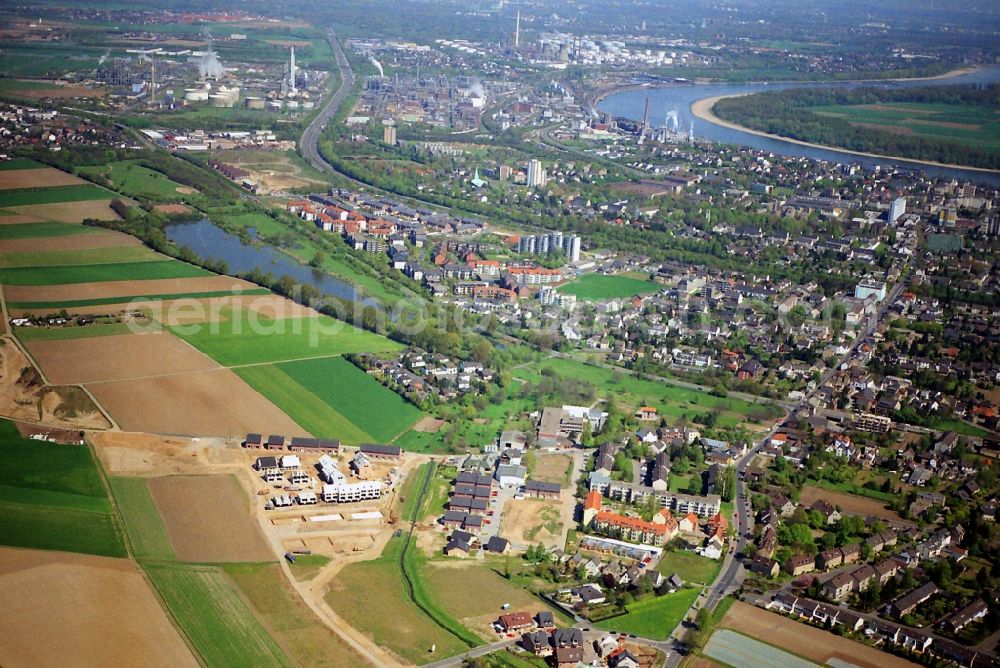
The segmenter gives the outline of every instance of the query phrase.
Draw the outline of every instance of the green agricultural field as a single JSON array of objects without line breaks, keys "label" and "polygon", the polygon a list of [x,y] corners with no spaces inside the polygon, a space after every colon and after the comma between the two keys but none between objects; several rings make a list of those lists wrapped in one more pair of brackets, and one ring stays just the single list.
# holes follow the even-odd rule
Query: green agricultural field
[{"label": "green agricultural field", "polygon": [[54,285],[89,282],[124,281],[201,277],[214,275],[204,269],[175,260],[158,260],[141,262],[125,262],[109,264],[95,264],[71,266],[49,266],[23,267],[0,269],[0,283],[19,286],[40,285]]},{"label": "green agricultural field", "polygon": [[[140,295],[125,297],[115,297],[61,301],[32,301],[6,302],[9,308],[38,310],[49,309],[54,311],[79,307],[130,303],[134,301],[159,301],[183,299],[205,299],[219,297],[231,297],[234,293],[230,291],[207,291],[203,292]],[[263,295],[272,294],[265,287],[240,291],[239,295]]]},{"label": "green agricultural field", "polygon": [[308,432],[318,437],[339,439],[347,444],[358,444],[373,440],[369,434],[336,411],[327,403],[307,390],[273,364],[235,367],[233,371],[252,387],[270,400]]},{"label": "green agricultural field", "polygon": [[420,411],[401,397],[343,358],[334,357],[281,364],[277,367],[309,391],[323,400],[339,413],[372,436],[377,442],[388,442],[411,427],[423,415]]},{"label": "green agricultural field", "polygon": [[150,493],[145,478],[121,477],[110,479],[111,488],[125,527],[133,555],[137,559],[146,559],[164,561],[172,561],[176,558],[164,525]]},{"label": "green agricultural field", "polygon": [[27,158],[15,158],[13,159],[4,161],[0,161],[0,171],[31,169],[36,169],[45,167],[46,166]]},{"label": "green agricultural field", "polygon": [[326,316],[272,320],[241,309],[238,313],[228,312],[229,320],[216,327],[175,327],[173,332],[225,366],[234,366],[322,357],[361,352],[387,352],[401,349],[400,345],[386,338]]},{"label": "green agricultural field", "polygon": [[81,552],[122,558],[126,553],[121,533],[100,477],[95,459],[88,447],[54,444],[22,438],[11,421],[0,420],[0,456],[5,464],[0,474],[0,542],[13,546]]},{"label": "green agricultural field", "polygon": [[368,663],[354,649],[325,627],[290,586],[278,564],[228,564],[223,567],[228,576],[234,581],[257,616],[271,632],[274,638],[290,659],[299,665],[320,668],[336,668],[340,666],[358,666]]},{"label": "green agricultural field", "polygon": [[0,240],[65,236],[98,232],[98,229],[76,224],[53,222],[40,222],[38,223],[23,223],[0,225]]},{"label": "green agricultural field", "polygon": [[109,166],[85,167],[80,169],[81,173],[91,176],[99,175],[109,179],[117,191],[132,197],[148,197],[162,201],[188,199],[197,194],[189,192],[182,184],[173,181],[163,174],[132,161],[122,161]]},{"label": "green agricultural field", "polygon": [[596,627],[606,630],[637,635],[658,640],[666,640],[700,594],[700,589],[682,589],[675,593],[656,597],[649,597],[627,607],[627,614],[596,623]]},{"label": "green agricultural field", "polygon": [[583,301],[598,301],[630,297],[655,292],[661,287],[647,280],[642,280],[628,276],[595,274],[591,273],[583,276],[560,287],[560,292],[572,295]]},{"label": "green agricultural field", "polygon": [[[427,663],[455,655],[468,649],[468,645],[433,622],[431,618],[407,597],[399,566],[400,555],[405,539],[396,537],[391,539],[380,557],[374,560],[349,564],[335,577],[326,599],[335,612],[357,629],[362,629],[378,644],[388,647],[405,659],[417,664]],[[358,587],[359,582],[367,583],[364,587]],[[436,652],[430,653],[432,646],[436,647]]]},{"label": "green agricultural field", "polygon": [[128,334],[132,331],[126,323],[110,323],[108,324],[94,324],[82,326],[50,327],[19,327],[14,330],[18,339],[25,342],[32,341],[40,341],[63,340]]},{"label": "green agricultural field", "polygon": [[208,666],[291,666],[289,659],[248,608],[232,583],[218,566],[147,564],[145,569],[173,618]]},{"label": "green agricultural field", "polygon": [[655,569],[667,578],[676,573],[686,582],[705,584],[712,584],[721,568],[721,560],[715,560],[704,557],[689,551],[675,550],[677,551],[666,551]]},{"label": "green agricultural field", "polygon": [[567,358],[553,358],[544,360],[534,365],[514,369],[514,376],[528,382],[539,382],[542,368],[550,368],[560,376],[584,380],[593,384],[599,396],[610,397],[630,408],[648,405],[658,408],[660,415],[670,419],[689,418],[711,411],[721,411],[718,418],[718,425],[723,427],[734,426],[744,421],[752,412],[764,410],[764,406],[759,406],[739,399],[718,397],[705,392],[638,378],[625,371],[592,366]]},{"label": "green agricultural field", "polygon": [[29,205],[101,200],[113,199],[114,193],[94,185],[76,185],[74,186],[58,186],[43,188],[12,189],[0,192],[0,207],[25,206]]},{"label": "green agricultural field", "polygon": [[884,130],[893,133],[954,141],[961,144],[1000,149],[1000,119],[992,108],[949,104],[900,102],[868,105],[838,105],[809,107],[808,111],[822,115],[842,118],[852,124]]},{"label": "green agricultural field", "polygon": [[36,251],[4,254],[0,259],[0,268],[9,268],[43,266],[77,266],[95,264],[107,264],[162,260],[162,256],[143,246],[121,246],[114,247],[58,251]]},{"label": "green agricultural field", "polygon": [[422,415],[420,411],[350,363],[339,357],[328,357],[269,365],[238,367],[234,369],[245,381],[272,401],[309,432],[322,437],[337,438],[351,444],[373,441],[388,442],[413,425]]}]

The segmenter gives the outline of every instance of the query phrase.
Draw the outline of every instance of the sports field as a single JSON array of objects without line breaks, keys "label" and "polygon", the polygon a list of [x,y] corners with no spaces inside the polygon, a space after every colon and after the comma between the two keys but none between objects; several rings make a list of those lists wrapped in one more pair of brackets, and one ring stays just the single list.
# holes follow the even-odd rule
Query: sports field
[{"label": "sports field", "polygon": [[839,105],[810,107],[809,111],[846,120],[854,125],[881,130],[889,133],[954,141],[962,144],[993,148],[1000,148],[1000,119],[992,108],[964,105],[926,103],[881,103],[866,105]]},{"label": "sports field", "polygon": [[13,286],[41,286],[96,282],[111,282],[212,276],[211,273],[199,267],[174,260],[154,260],[141,262],[125,262],[106,264],[87,264],[72,266],[43,266],[21,267],[0,269],[0,283]]},{"label": "sports field", "polygon": [[718,426],[734,426],[745,420],[755,408],[760,411],[764,408],[739,399],[718,397],[705,392],[637,378],[626,371],[591,366],[579,361],[562,358],[551,358],[530,366],[515,368],[514,376],[529,382],[540,382],[542,368],[550,368],[560,376],[584,380],[593,384],[598,395],[612,398],[630,408],[649,405],[657,408],[661,416],[676,419],[686,416],[690,419],[710,411],[719,411]]},{"label": "sports field", "polygon": [[150,493],[146,478],[130,477],[110,478],[110,485],[127,533],[133,556],[137,559],[149,559],[163,561],[172,561],[176,558],[164,525]]},{"label": "sports field", "polygon": [[657,291],[662,287],[649,281],[622,275],[608,275],[592,273],[583,276],[560,287],[559,292],[574,295],[582,301],[600,301],[618,298],[625,298]]},{"label": "sports field", "polygon": [[668,638],[700,593],[700,589],[682,589],[674,593],[649,597],[627,607],[628,614],[596,623],[596,627],[615,632],[633,634],[659,640]]},{"label": "sports field", "polygon": [[211,666],[292,666],[291,662],[241,599],[235,587],[220,568],[215,566],[148,564],[145,569],[172,616],[207,664]]},{"label": "sports field", "polygon": [[89,447],[61,445],[22,438],[11,421],[0,420],[0,458],[5,463],[0,475],[0,542],[14,546],[70,551],[120,557],[126,554],[121,532],[100,479],[97,466]]},{"label": "sports field", "polygon": [[360,352],[384,352],[398,350],[401,346],[389,339],[328,317],[271,319],[242,309],[229,315],[229,320],[218,327],[199,327],[195,332],[183,327],[176,327],[172,330],[186,341],[204,352],[224,366],[235,366],[321,357]]}]

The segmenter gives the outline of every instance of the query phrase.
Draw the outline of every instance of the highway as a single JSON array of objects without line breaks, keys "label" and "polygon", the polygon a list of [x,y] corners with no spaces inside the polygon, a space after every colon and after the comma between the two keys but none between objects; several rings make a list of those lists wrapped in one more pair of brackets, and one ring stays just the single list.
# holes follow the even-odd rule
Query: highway
[{"label": "highway", "polygon": [[319,139],[328,121],[335,115],[355,84],[355,75],[335,35],[331,31],[326,37],[336,58],[341,79],[338,87],[303,133],[299,143],[299,150],[304,159],[317,170],[329,172],[334,171],[330,165],[320,157],[318,146]]}]

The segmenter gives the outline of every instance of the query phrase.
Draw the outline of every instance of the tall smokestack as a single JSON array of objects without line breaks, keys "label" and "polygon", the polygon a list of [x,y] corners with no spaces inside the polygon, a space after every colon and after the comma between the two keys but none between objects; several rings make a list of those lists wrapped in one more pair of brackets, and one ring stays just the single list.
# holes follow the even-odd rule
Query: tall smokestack
[{"label": "tall smokestack", "polygon": [[519,43],[520,21],[520,11],[518,8],[517,13],[516,21],[515,40],[514,45],[515,49],[519,48]]},{"label": "tall smokestack", "polygon": [[295,55],[295,51],[294,46],[291,46],[290,65],[290,88],[292,91],[296,91],[296,72]]},{"label": "tall smokestack", "polygon": [[648,127],[648,120],[649,102],[648,95],[645,99],[644,112],[642,126],[642,132],[644,135]]}]

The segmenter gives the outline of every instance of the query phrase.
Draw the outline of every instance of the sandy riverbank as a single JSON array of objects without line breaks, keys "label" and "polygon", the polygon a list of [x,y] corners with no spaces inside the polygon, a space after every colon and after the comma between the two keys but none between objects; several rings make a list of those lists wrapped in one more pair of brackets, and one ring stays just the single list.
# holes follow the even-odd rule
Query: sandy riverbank
[{"label": "sandy riverbank", "polygon": [[[949,168],[957,168],[985,173],[1000,173],[1000,170],[995,170],[984,168],[922,160],[900,156],[885,155],[867,152],[856,151],[840,147],[813,143],[757,130],[732,123],[720,118],[714,113],[713,109],[718,100],[745,96],[753,93],[744,93],[740,94],[716,96],[696,101],[691,106],[691,113],[698,118],[726,128],[744,132],[758,136],[818,149],[831,150],[846,154],[878,159],[893,162],[906,162],[929,166]],[[947,74],[936,78],[945,78],[949,76],[957,76],[957,74]]]}]

